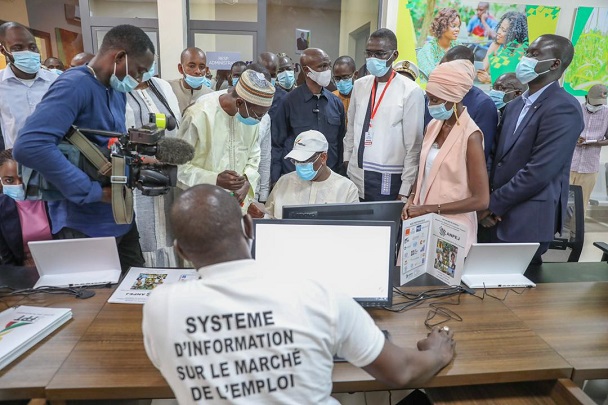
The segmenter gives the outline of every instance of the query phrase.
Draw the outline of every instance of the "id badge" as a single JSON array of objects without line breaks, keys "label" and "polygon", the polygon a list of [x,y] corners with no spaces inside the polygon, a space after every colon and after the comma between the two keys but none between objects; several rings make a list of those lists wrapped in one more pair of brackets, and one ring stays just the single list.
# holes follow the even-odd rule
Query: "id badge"
[{"label": "id badge", "polygon": [[367,146],[372,146],[373,140],[373,130],[371,126],[365,134],[364,141],[364,146],[369,147]]}]

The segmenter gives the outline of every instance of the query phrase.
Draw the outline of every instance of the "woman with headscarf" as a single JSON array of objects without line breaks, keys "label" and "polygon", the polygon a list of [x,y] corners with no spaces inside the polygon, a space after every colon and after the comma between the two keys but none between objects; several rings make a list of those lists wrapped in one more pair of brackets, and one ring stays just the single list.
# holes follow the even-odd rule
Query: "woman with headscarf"
[{"label": "woman with headscarf", "polygon": [[477,72],[478,80],[483,83],[494,83],[502,74],[515,72],[515,69],[525,52],[528,44],[528,28],[526,14],[513,11],[504,14],[498,24],[496,37],[488,49],[483,61],[484,69]]},{"label": "woman with headscarf", "polygon": [[426,80],[441,60],[447,51],[458,43],[456,41],[460,31],[461,19],[457,11],[450,8],[444,8],[439,10],[431,25],[430,30],[433,37],[417,52],[418,68],[423,74],[422,79]]},{"label": "woman with headscarf", "polygon": [[438,65],[429,78],[426,91],[429,102],[429,111],[434,120],[428,124],[421,151],[418,175],[402,213],[402,218],[407,219],[430,213],[436,213],[461,223],[467,228],[468,235],[466,249],[467,253],[471,244],[476,242],[477,228],[476,211],[487,208],[489,201],[489,188],[483,146],[483,135],[461,102],[472,86],[475,74],[473,63],[467,60],[456,60]]}]

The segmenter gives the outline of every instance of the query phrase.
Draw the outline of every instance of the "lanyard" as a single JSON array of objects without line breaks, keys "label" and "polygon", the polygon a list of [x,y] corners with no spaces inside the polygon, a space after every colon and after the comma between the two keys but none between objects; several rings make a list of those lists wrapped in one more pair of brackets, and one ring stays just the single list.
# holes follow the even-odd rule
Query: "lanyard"
[{"label": "lanyard", "polygon": [[370,121],[373,121],[375,115],[389,86],[396,74],[394,70],[393,70],[389,79],[381,94],[379,99],[377,105],[374,106],[377,86],[378,85],[377,81],[375,82],[373,87],[372,88],[371,109],[372,113],[371,111]]}]

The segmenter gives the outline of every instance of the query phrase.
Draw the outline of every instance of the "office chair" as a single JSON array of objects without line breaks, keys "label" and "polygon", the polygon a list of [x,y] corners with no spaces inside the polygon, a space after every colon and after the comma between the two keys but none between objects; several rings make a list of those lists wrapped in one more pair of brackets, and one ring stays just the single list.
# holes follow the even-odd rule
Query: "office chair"
[{"label": "office chair", "polygon": [[600,261],[607,262],[608,262],[608,244],[604,242],[594,242],[593,245],[594,246],[600,249],[602,252],[603,253]]},{"label": "office chair", "polygon": [[[582,188],[577,185],[570,185],[569,189],[567,213],[563,226],[563,230],[561,234],[556,234],[554,239],[550,244],[549,249],[563,251],[571,250],[567,258],[567,262],[578,262],[581,254],[584,242],[584,222],[585,208],[583,204]],[[550,260],[553,255],[548,251]]]}]

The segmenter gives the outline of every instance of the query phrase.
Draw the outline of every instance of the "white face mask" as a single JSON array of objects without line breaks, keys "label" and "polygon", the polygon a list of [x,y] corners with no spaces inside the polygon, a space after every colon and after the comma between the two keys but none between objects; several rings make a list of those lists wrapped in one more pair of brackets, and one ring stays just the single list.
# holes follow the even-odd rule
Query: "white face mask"
[{"label": "white face mask", "polygon": [[309,71],[307,74],[308,77],[316,83],[322,87],[324,87],[328,86],[331,80],[332,74],[331,69],[328,69],[324,71],[318,72],[308,67]]},{"label": "white face mask", "polygon": [[598,111],[602,108],[602,105],[596,105],[598,106],[591,105],[588,103],[585,104],[586,108],[590,113],[594,113]]}]

